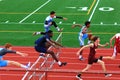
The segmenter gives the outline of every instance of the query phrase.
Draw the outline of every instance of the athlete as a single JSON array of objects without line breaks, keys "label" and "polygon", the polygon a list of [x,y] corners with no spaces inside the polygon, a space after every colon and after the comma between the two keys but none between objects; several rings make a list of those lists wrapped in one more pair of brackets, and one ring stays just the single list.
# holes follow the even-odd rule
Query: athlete
[{"label": "athlete", "polygon": [[[111,59],[112,60],[116,58],[118,52],[119,54],[120,52],[120,33],[118,33],[114,35],[110,40],[110,47],[112,48],[113,47],[113,54],[112,56],[102,56],[100,57],[101,61],[103,59]],[[112,44],[113,40],[115,41],[114,44],[114,48],[113,45]],[[119,65],[119,67],[120,67],[120,66]]]},{"label": "athlete", "polygon": [[[38,52],[46,54],[50,54],[55,61],[57,62],[60,67],[67,64],[66,62],[62,62],[57,59],[57,57],[56,57],[54,52],[48,49],[51,45],[52,46],[58,49],[60,47],[64,47],[62,45],[52,40],[51,39],[53,35],[53,31],[49,30],[50,31],[46,32],[46,34],[35,41],[35,50]],[[59,47],[58,48],[58,46],[59,46]]]},{"label": "athlete", "polygon": [[92,64],[95,63],[99,63],[101,65],[105,75],[105,77],[108,77],[112,75],[113,74],[108,74],[106,70],[106,68],[104,62],[98,58],[95,57],[96,51],[98,47],[98,46],[103,47],[107,46],[108,44],[107,42],[105,45],[101,45],[100,42],[100,38],[96,36],[93,38],[94,43],[92,43],[88,45],[82,47],[77,53],[78,56],[80,52],[85,48],[90,47],[90,52],[88,58],[88,63],[86,67],[80,72],[82,73],[80,73],[75,77],[78,78],[80,80],[82,80],[81,76],[83,72],[84,72],[91,68]]},{"label": "athlete", "polygon": [[9,60],[4,60],[2,59],[4,55],[7,55],[5,54],[10,53],[11,55],[11,53],[20,55],[24,57],[28,55],[27,54],[16,51],[12,50],[12,45],[10,43],[6,43],[5,46],[5,48],[0,48],[0,67],[5,67],[10,65],[14,65],[22,68],[26,68],[26,69],[30,67],[30,63],[29,63],[26,65],[24,65],[18,62]]},{"label": "athlete", "polygon": [[[53,25],[57,30],[58,32],[62,31],[62,28],[61,30],[53,19],[56,18],[66,20],[68,19],[60,16],[56,16],[55,11],[51,11],[49,16],[47,16],[44,22],[44,24],[45,32],[49,31],[51,26]],[[37,35],[42,33],[41,32],[34,32],[33,35]]]},{"label": "athlete", "polygon": [[[85,24],[86,25],[81,26],[83,25],[77,24],[75,24],[71,27],[73,28],[77,26],[80,27],[81,29],[79,33],[78,39],[79,39],[81,49],[84,45],[85,38],[86,40],[88,37],[89,41],[88,39],[88,44],[92,41],[90,40],[92,35],[93,34],[89,33],[88,29],[90,26],[90,21],[86,21]],[[82,55],[83,51],[82,50],[79,54],[79,58],[80,60],[84,60]],[[82,27],[83,28],[81,28],[81,27]]]}]

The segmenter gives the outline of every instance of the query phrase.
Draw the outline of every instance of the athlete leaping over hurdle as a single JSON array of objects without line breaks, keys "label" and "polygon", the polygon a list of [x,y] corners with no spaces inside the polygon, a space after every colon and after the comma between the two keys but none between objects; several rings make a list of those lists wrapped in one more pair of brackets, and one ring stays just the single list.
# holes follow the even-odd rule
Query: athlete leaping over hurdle
[{"label": "athlete leaping over hurdle", "polygon": [[29,63],[26,65],[24,65],[18,62],[9,60],[4,60],[2,59],[4,55],[7,55],[5,54],[10,53],[11,55],[11,53],[20,55],[24,57],[28,55],[28,54],[23,53],[16,51],[12,50],[12,45],[10,43],[6,43],[5,46],[5,48],[0,48],[0,67],[5,67],[6,66],[13,65],[24,68],[29,68],[30,67],[30,63]]},{"label": "athlete leaping over hurdle", "polygon": [[[53,25],[57,30],[59,32],[60,32],[64,29],[61,28],[61,30],[53,19],[56,18],[66,20],[68,19],[60,16],[56,16],[55,11],[51,11],[49,16],[47,16],[44,22],[44,24],[45,32],[49,31],[51,26]],[[33,35],[43,34],[42,33],[44,34],[44,32],[34,32]]]},{"label": "athlete leaping over hurdle", "polygon": [[46,32],[46,34],[35,41],[35,50],[40,53],[49,54],[51,55],[53,59],[57,62],[60,67],[67,64],[66,62],[62,62],[58,60],[54,52],[48,49],[51,45],[52,46],[56,48],[58,48],[58,45],[60,47],[64,47],[62,45],[52,40],[51,39],[53,35],[53,31],[50,30]]}]

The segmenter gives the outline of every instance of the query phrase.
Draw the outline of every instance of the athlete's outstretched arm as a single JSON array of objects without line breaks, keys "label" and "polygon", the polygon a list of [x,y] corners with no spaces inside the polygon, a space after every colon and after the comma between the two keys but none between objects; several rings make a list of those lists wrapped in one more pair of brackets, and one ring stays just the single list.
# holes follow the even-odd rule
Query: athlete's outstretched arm
[{"label": "athlete's outstretched arm", "polygon": [[20,51],[16,51],[16,54],[18,54],[24,57],[28,56],[28,54],[19,52]]},{"label": "athlete's outstretched arm", "polygon": [[101,47],[105,47],[109,45],[108,41],[107,43],[103,44],[97,44]]},{"label": "athlete's outstretched arm", "polygon": [[92,42],[91,44],[83,46],[77,53],[78,56],[80,52],[85,48],[92,47],[93,46]]},{"label": "athlete's outstretched arm", "polygon": [[112,47],[112,42],[115,38],[115,34],[110,40],[110,47]]},{"label": "athlete's outstretched arm", "polygon": [[80,24],[74,24],[73,23],[72,28],[79,27],[81,28],[83,26]]},{"label": "athlete's outstretched arm", "polygon": [[63,20],[67,20],[67,18],[59,16],[54,17],[56,18],[63,19]]},{"label": "athlete's outstretched arm", "polygon": [[52,40],[51,40],[54,44],[58,46],[63,47],[61,44]]}]

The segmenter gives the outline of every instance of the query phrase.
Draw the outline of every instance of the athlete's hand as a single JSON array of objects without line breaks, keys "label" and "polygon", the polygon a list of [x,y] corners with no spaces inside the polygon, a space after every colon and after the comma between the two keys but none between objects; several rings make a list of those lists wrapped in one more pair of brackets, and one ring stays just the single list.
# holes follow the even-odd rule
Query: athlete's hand
[{"label": "athlete's hand", "polygon": [[63,18],[63,20],[67,20],[67,18]]},{"label": "athlete's hand", "polygon": [[110,48],[113,48],[112,44],[111,43]]},{"label": "athlete's hand", "polygon": [[79,51],[75,54],[78,56],[79,56],[80,52]]},{"label": "athlete's hand", "polygon": [[106,46],[110,45],[109,44],[108,41],[105,45]]},{"label": "athlete's hand", "polygon": [[22,52],[21,56],[25,57],[29,55],[25,53],[23,53]]},{"label": "athlete's hand", "polygon": [[73,28],[76,26],[74,25],[70,26]]}]

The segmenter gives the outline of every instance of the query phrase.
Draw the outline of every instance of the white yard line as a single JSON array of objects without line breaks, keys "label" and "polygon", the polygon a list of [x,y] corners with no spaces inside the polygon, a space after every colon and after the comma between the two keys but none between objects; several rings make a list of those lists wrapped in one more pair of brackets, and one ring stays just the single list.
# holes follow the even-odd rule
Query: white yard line
[{"label": "white yard line", "polygon": [[92,18],[98,5],[100,1],[101,0],[97,0],[97,2],[93,10],[91,15],[90,16],[88,20],[91,21]]},{"label": "white yard line", "polygon": [[31,16],[32,15],[43,7],[51,1],[52,0],[48,0],[48,1],[44,3],[44,4],[40,6],[35,10],[31,13],[21,20],[18,22],[21,23]]}]

